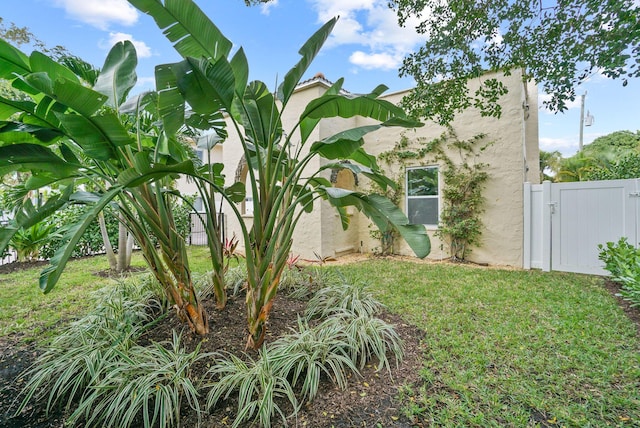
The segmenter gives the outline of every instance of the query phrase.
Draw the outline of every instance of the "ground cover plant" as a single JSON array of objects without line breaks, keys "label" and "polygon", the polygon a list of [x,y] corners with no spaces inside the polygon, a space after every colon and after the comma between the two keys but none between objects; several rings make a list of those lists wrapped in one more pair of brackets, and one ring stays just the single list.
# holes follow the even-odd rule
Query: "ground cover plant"
[{"label": "ground cover plant", "polygon": [[[28,373],[21,374],[17,382],[23,389],[17,419],[3,413],[3,420],[11,426],[35,426],[46,421],[93,426],[196,426],[205,417],[204,426],[217,426],[214,422],[220,413],[235,426],[248,426],[254,419],[267,428],[275,420],[278,426],[296,417],[311,418],[299,407],[318,397],[333,383],[342,391],[365,373],[374,374],[394,360],[396,367],[402,360],[402,340],[390,324],[376,317],[383,307],[369,294],[361,293],[362,286],[352,286],[356,296],[347,296],[344,290],[348,280],[343,277],[336,290],[355,307],[369,307],[379,309],[367,315],[366,328],[350,328],[361,316],[344,308],[341,316],[322,322],[323,318],[310,322],[303,319],[305,305],[301,300],[283,298],[277,302],[285,305],[285,314],[273,313],[282,321],[273,323],[279,339],[248,356],[234,342],[246,333],[238,319],[242,317],[244,296],[231,294],[231,310],[216,313],[226,319],[215,319],[220,335],[202,340],[181,330],[153,275],[140,273],[112,283],[92,294],[94,302],[88,314],[65,325],[42,349]],[[200,281],[201,297],[212,305],[210,276],[203,273],[199,278],[209,280],[209,285]],[[19,391],[9,379],[0,397],[10,401],[16,397],[4,391]],[[364,364],[377,354],[378,368]],[[16,402],[9,402],[5,409],[16,411]],[[306,286],[309,282],[309,275],[303,277]],[[34,420],[23,415],[38,415]],[[317,268],[309,270],[312,277]],[[355,330],[364,334],[349,334]]]},{"label": "ground cover plant", "polygon": [[[398,370],[392,354],[388,353],[392,377],[365,364],[362,379],[350,373],[346,391],[323,382],[314,393],[313,379],[300,376],[296,387],[316,394],[311,404],[300,407],[297,423],[317,427],[372,425],[393,426],[633,426],[640,423],[640,404],[637,393],[640,376],[640,327],[629,320],[603,285],[603,278],[572,274],[490,269],[457,265],[419,263],[393,258],[365,260],[355,264],[322,267],[323,276],[359,278],[368,285],[367,292],[405,319],[388,314],[404,342],[406,354]],[[86,287],[110,280],[95,276],[66,285],[63,280],[54,294],[45,296],[27,311],[15,313],[14,322],[28,328],[21,329],[32,342],[42,336],[42,327],[38,327],[39,313],[48,314],[48,329],[67,330],[68,321],[56,321],[56,308],[63,308],[57,319],[81,318],[88,310]],[[242,298],[230,296],[228,311],[213,312],[212,322],[216,327],[204,343],[196,336],[183,333],[181,340],[187,356],[202,342],[201,352],[223,351],[241,356],[244,328],[233,328],[243,316]],[[7,409],[26,379],[10,382],[17,373],[9,368],[33,359],[36,348],[20,343],[14,329],[5,329],[1,338],[0,365],[0,400]],[[275,338],[298,329],[294,313],[304,316],[305,304],[279,296],[269,322],[269,341],[278,342]],[[203,416],[203,426],[231,426],[239,411],[233,391],[228,400]],[[37,269],[0,275],[0,290],[4,293],[26,287],[22,281],[37,281]],[[92,276],[92,269],[108,269],[108,263],[99,256],[86,265],[86,260],[73,261],[69,266]],[[190,248],[190,256],[203,274],[209,266],[206,248]],[[170,349],[173,330],[181,332],[181,324],[175,319],[161,326],[165,348]],[[38,422],[24,418],[18,426],[61,426],[62,420],[55,417]],[[196,424],[196,414],[182,413],[184,424]],[[313,340],[308,332],[297,335],[297,343]],[[293,407],[285,402],[276,402],[287,416]],[[195,365],[192,374],[201,375],[209,368]],[[63,299],[66,295],[75,303],[71,311]],[[6,299],[0,299],[0,313],[6,313]],[[201,390],[201,409],[207,405]],[[412,329],[409,324],[417,324],[421,330]],[[277,410],[272,423],[278,425]],[[257,362],[259,354],[250,354]],[[27,415],[37,409],[27,408]]]},{"label": "ground cover plant", "polygon": [[599,245],[599,257],[605,264],[605,269],[610,272],[612,280],[621,284],[620,294],[625,300],[629,301],[631,306],[640,306],[640,251],[628,242],[626,238],[622,238],[616,243],[607,241],[606,245]]}]

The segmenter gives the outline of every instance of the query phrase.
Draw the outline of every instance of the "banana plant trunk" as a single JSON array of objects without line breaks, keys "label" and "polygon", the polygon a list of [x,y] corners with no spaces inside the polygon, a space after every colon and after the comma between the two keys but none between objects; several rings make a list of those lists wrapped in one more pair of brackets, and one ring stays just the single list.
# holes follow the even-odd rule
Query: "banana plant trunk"
[{"label": "banana plant trunk", "polygon": [[[192,331],[199,335],[205,335],[209,333],[209,328],[207,316],[204,306],[200,304],[199,298],[192,279],[184,238],[177,230],[171,209],[171,202],[168,195],[159,182],[151,185],[142,185],[133,192],[129,201],[137,210],[138,218],[132,213],[128,215],[128,223],[138,242],[145,258],[154,275],[161,285],[166,296],[175,309],[180,320],[187,323]],[[157,243],[150,238],[155,236]]]},{"label": "banana plant trunk", "polygon": [[248,333],[246,349],[259,349],[264,342],[268,319],[273,306],[273,301],[276,296],[282,273],[286,265],[292,243],[290,240],[279,248],[268,245],[269,240],[272,244],[279,236],[271,236],[266,244],[260,243],[253,247],[252,251],[255,269],[248,269],[246,300]]},{"label": "banana plant trunk", "polygon": [[165,295],[170,301],[177,313],[178,317],[182,322],[186,322],[190,329],[195,333],[202,336],[209,333],[208,317],[204,306],[200,304],[194,285],[190,278],[180,278],[176,277],[176,273],[166,271],[163,263],[159,263],[161,257],[157,252],[155,248],[143,247],[142,252],[158,282],[162,285]]},{"label": "banana plant trunk", "polygon": [[276,294],[282,271],[282,269],[277,273],[272,263],[269,266],[260,278],[256,278],[257,286],[253,287],[249,286],[246,295],[247,316],[248,330],[249,332],[246,345],[246,349],[259,349],[264,342],[268,318],[273,305],[273,300]]}]

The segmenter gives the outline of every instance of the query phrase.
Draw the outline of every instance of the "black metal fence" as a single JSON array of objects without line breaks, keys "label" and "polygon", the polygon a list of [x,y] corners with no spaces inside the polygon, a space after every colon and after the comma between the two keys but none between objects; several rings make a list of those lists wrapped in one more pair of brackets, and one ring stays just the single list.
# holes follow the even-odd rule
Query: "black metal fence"
[{"label": "black metal fence", "polygon": [[[188,240],[189,245],[207,245],[208,243],[206,231],[207,224],[206,223],[206,218],[202,212],[192,212],[190,215],[190,228]],[[218,221],[220,225],[222,234],[222,241],[226,241],[226,222],[224,213],[220,213],[218,216]]]}]

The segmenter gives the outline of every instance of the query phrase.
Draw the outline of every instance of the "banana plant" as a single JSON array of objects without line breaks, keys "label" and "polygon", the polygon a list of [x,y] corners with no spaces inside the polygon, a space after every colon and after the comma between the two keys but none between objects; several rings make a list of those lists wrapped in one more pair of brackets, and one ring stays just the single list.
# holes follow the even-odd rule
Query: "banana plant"
[{"label": "banana plant", "polygon": [[[153,92],[126,99],[136,80],[135,70],[137,59],[134,47],[130,42],[118,43],[112,48],[93,87],[88,87],[69,68],[36,51],[28,56],[0,39],[0,77],[10,80],[13,86],[29,95],[30,101],[17,101],[0,97],[0,174],[29,170],[31,174],[24,187],[31,190],[55,184],[64,190],[37,209],[28,204],[15,215],[15,224],[0,230],[0,251],[19,230],[30,227],[68,204],[81,203],[92,206],[77,223],[70,226],[63,236],[67,243],[52,258],[48,267],[41,273],[40,288],[48,293],[56,284],[80,237],[106,206],[115,206],[128,230],[132,233],[141,248],[146,261],[181,318],[198,334],[207,334],[208,326],[206,312],[200,303],[191,278],[184,239],[177,231],[170,207],[177,196],[167,185],[169,180],[178,174],[196,175],[196,169],[186,150],[176,137],[179,127],[174,119],[177,115],[169,99]],[[154,121],[148,118],[160,119],[172,129],[143,126]],[[89,183],[95,192],[77,191],[79,185]]]},{"label": "banana plant", "polygon": [[[300,49],[301,59],[286,75],[275,93],[260,81],[248,82],[249,70],[246,56],[241,48],[231,57],[232,44],[192,0],[129,0],[130,4],[152,17],[183,59],[178,63],[160,66],[166,77],[163,88],[167,97],[180,95],[196,113],[205,116],[220,112],[226,114],[228,127],[238,138],[248,164],[247,190],[253,198],[253,223],[250,228],[245,225],[236,205],[230,202],[230,208],[240,221],[244,242],[248,275],[246,297],[248,329],[247,348],[259,348],[264,340],[268,318],[291,247],[295,228],[304,213],[310,212],[319,199],[325,199],[336,207],[346,228],[349,221],[344,207],[355,206],[382,230],[390,226],[396,228],[418,257],[424,257],[430,252],[430,243],[424,227],[410,224],[405,215],[386,198],[334,187],[321,173],[330,168],[348,168],[373,180],[384,188],[395,184],[381,173],[374,157],[363,149],[365,135],[383,127],[417,127],[423,125],[411,119],[398,107],[378,97],[388,88],[381,85],[366,95],[352,97],[344,94],[341,79],[318,98],[311,101],[301,113],[293,128],[285,132],[281,119],[295,88],[334,27],[337,19],[332,19],[320,28]],[[314,130],[323,119],[335,117],[350,118],[356,116],[372,119],[373,124],[350,129],[320,140],[313,140]],[[311,167],[311,161],[319,156],[329,162],[314,172]],[[226,193],[224,198],[232,202]]]}]

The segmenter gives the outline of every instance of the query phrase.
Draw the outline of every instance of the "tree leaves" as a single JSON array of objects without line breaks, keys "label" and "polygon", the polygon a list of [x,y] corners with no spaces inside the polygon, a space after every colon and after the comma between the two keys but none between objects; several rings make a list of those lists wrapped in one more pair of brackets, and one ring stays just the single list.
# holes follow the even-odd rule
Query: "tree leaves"
[{"label": "tree leaves", "polygon": [[[484,71],[505,71],[524,69],[524,80],[533,79],[553,98],[544,104],[551,110],[564,111],[568,102],[575,100],[575,88],[598,72],[610,78],[621,78],[624,84],[627,78],[640,77],[640,24],[638,19],[640,6],[632,0],[607,1],[593,0],[571,0],[555,3],[553,7],[546,7],[537,0],[508,1],[496,0],[478,2],[474,0],[450,0],[446,2],[429,2],[421,0],[395,0],[389,3],[396,11],[402,24],[408,23],[409,18],[418,17],[421,21],[417,28],[429,40],[426,44],[406,58],[400,71],[401,75],[412,76],[418,85],[404,102],[414,115],[429,118],[443,124],[449,123],[457,113],[471,106],[478,107],[483,115],[500,117],[499,99],[505,89],[496,84],[495,79],[483,76]],[[471,79],[476,79],[481,85],[478,92],[471,93],[466,83]]]}]

